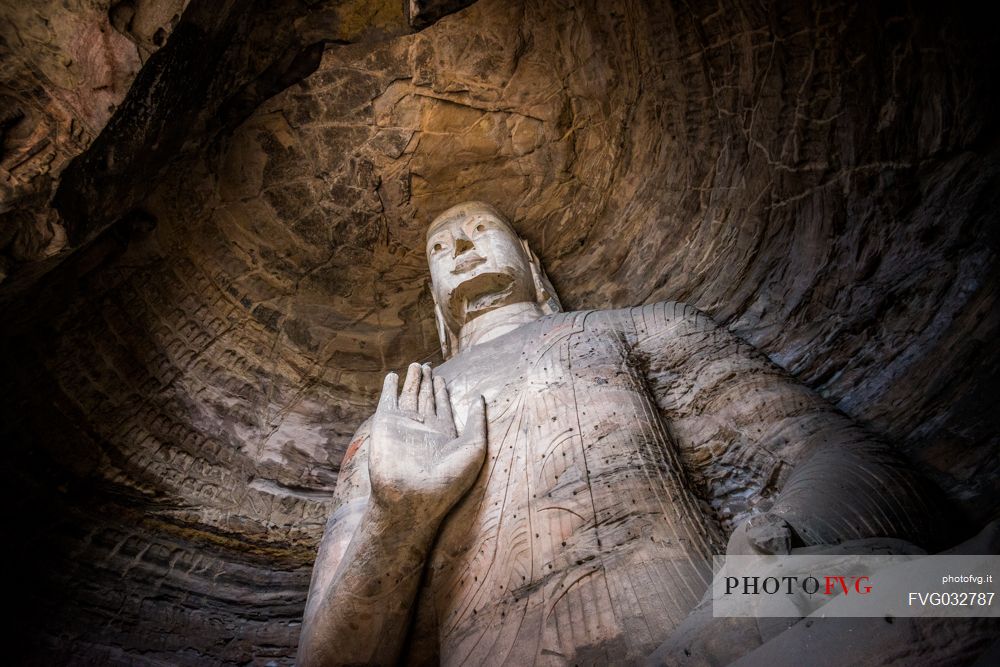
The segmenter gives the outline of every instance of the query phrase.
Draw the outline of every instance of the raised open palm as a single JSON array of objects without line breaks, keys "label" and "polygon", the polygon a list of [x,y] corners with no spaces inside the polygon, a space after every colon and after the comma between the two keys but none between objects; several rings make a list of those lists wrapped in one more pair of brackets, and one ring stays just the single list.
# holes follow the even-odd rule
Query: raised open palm
[{"label": "raised open palm", "polygon": [[380,400],[372,424],[369,469],[373,499],[383,510],[417,520],[440,520],[473,483],[482,464],[486,449],[485,405],[481,397],[471,405],[464,432],[457,434],[445,380],[434,376],[429,365],[410,364],[401,393],[397,396],[398,377],[396,373],[386,375]]}]

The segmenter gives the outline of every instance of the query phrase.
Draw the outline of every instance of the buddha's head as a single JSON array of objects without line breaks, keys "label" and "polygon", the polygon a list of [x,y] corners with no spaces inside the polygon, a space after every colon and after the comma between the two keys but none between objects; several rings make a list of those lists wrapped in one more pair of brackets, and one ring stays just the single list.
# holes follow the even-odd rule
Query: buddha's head
[{"label": "buddha's head", "polygon": [[457,351],[457,338],[463,326],[477,317],[493,310],[516,303],[534,303],[545,313],[557,312],[560,308],[557,298],[536,257],[503,216],[490,205],[480,202],[467,202],[449,208],[437,217],[428,228],[426,250],[431,275],[432,291],[443,352],[446,358]]}]

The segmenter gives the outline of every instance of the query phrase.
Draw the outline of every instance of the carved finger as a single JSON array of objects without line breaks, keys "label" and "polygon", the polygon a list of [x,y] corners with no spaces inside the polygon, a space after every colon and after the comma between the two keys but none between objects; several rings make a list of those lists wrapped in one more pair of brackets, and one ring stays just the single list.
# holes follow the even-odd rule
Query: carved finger
[{"label": "carved finger", "polygon": [[435,397],[436,413],[441,420],[453,426],[454,422],[449,394],[444,379],[436,375],[433,379],[433,384],[435,392]]},{"label": "carved finger", "polygon": [[410,363],[407,374],[398,402],[398,406],[401,410],[416,411],[418,403],[418,394],[422,370],[421,366],[416,363]]},{"label": "carved finger", "polygon": [[487,434],[485,407],[485,401],[484,397],[480,396],[473,401],[468,410],[465,428],[462,435],[463,439],[469,442],[485,442]]},{"label": "carved finger", "polygon": [[782,517],[769,513],[765,513],[751,517],[747,522],[745,529],[747,537],[751,545],[758,551],[764,554],[785,555],[791,553],[792,543],[792,531],[788,523]]},{"label": "carved finger", "polygon": [[385,377],[382,390],[378,404],[377,411],[393,410],[397,408],[397,399],[398,375],[394,372],[390,372]]},{"label": "carved finger", "polygon": [[418,397],[418,412],[422,415],[430,417],[435,415],[435,410],[433,396],[433,382],[431,369],[430,365],[426,364],[422,366],[422,373],[420,387]]}]

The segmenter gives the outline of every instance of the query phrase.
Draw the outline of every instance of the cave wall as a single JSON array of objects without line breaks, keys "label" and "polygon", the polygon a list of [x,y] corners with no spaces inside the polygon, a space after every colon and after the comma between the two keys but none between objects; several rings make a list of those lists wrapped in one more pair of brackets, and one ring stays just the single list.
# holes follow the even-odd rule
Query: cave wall
[{"label": "cave wall", "polygon": [[[107,220],[76,238],[74,252],[15,300],[2,358],[3,432],[14,453],[16,530],[25,536],[22,621],[36,658],[152,664],[290,664],[309,575],[339,464],[354,429],[370,412],[384,373],[414,360],[440,361],[423,258],[423,230],[436,213],[465,198],[488,200],[505,212],[536,250],[568,309],[605,308],[678,298],[705,310],[904,453],[945,491],[972,526],[997,513],[996,415],[987,401],[996,388],[998,148],[990,113],[997,99],[996,40],[975,17],[939,5],[766,3],[548,2],[482,0],[415,33],[397,27],[398,18],[360,18],[386,24],[374,38],[326,39],[310,68],[281,67],[302,78],[272,95],[287,80],[254,63],[244,78],[267,82],[237,96],[246,111],[214,126],[202,107],[186,109],[199,129],[154,171],[143,143],[106,133],[81,157],[52,214],[78,225]],[[107,187],[83,166],[110,152],[147,177],[145,187]],[[268,33],[248,28],[229,40],[244,54]],[[214,83],[207,98],[184,103],[220,109],[224,87]]]},{"label": "cave wall", "polygon": [[47,0],[28,4],[5,0],[0,3],[0,165],[0,284],[22,263],[40,262],[61,252],[67,245],[67,232],[57,210],[47,206],[66,166],[93,143],[124,99],[143,63],[165,43],[187,4],[187,0],[100,0],[93,2]]}]

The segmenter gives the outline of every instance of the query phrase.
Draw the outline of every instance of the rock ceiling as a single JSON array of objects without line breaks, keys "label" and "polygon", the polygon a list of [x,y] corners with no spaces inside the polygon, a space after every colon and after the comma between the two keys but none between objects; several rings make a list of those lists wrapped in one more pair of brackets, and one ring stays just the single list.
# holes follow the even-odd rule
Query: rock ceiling
[{"label": "rock ceiling", "polygon": [[440,361],[423,258],[423,230],[437,211],[472,197],[496,204],[534,246],[568,308],[600,308],[678,299],[698,305],[913,459],[976,524],[997,511],[996,433],[998,177],[996,37],[975,21],[934,5],[906,11],[872,4],[479,1],[414,3],[409,22],[400,2],[299,1],[222,3],[175,0],[20,4],[4,1],[0,35],[0,298],[6,317],[2,356],[3,434],[13,455],[14,541],[23,548],[17,591],[25,601],[21,623],[35,655],[137,664],[290,664],[310,571],[341,457],[354,429],[370,411],[383,374],[414,360]]}]

